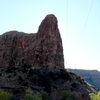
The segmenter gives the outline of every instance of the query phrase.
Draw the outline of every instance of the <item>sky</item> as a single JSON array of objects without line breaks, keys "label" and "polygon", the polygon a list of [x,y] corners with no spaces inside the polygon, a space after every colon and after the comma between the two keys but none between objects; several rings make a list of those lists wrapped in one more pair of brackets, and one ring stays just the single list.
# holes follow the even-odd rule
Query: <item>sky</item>
[{"label": "sky", "polygon": [[0,34],[2,34],[8,31],[15,30],[22,31],[28,33],[36,33],[41,22],[47,14],[54,14],[57,16],[58,20],[59,29],[60,31],[63,43],[64,52],[65,64],[66,68],[88,69],[96,69],[100,70],[100,44],[99,46],[100,40],[100,27],[99,29],[100,23],[100,19],[99,21],[100,15],[100,0],[0,0]]}]

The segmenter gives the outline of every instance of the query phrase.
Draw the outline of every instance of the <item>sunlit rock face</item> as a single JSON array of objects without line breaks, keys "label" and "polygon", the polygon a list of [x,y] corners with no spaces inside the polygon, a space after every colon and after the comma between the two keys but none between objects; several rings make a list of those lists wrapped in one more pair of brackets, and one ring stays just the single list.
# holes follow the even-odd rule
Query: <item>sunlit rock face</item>
[{"label": "sunlit rock face", "polygon": [[50,14],[51,15],[47,15],[41,23],[39,27],[39,29],[37,33],[35,34],[29,34],[21,32],[13,31],[7,32],[0,36],[0,66],[13,66],[23,64],[28,64],[33,66],[34,68],[45,67],[51,68],[58,67],[64,68],[64,63],[63,50],[61,37],[59,32],[57,19],[54,15]]}]

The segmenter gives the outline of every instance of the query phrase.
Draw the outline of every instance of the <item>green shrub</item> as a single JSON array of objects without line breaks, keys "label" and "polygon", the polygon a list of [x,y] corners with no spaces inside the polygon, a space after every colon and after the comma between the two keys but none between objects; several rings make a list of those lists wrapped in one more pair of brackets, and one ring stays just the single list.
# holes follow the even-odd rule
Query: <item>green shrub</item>
[{"label": "green shrub", "polygon": [[73,94],[71,92],[63,91],[61,94],[61,100],[74,100]]},{"label": "green shrub", "polygon": [[100,92],[96,93],[98,94],[91,93],[90,96],[91,100],[100,100]]},{"label": "green shrub", "polygon": [[13,96],[9,93],[4,91],[5,90],[0,90],[0,100],[11,100],[9,99]]},{"label": "green shrub", "polygon": [[42,97],[40,93],[37,93],[33,95],[33,100],[42,100]]},{"label": "green shrub", "polygon": [[24,96],[24,100],[42,100],[42,97],[40,93],[35,93],[37,94],[27,94]]},{"label": "green shrub", "polygon": [[29,88],[31,87],[27,88],[25,92],[27,93],[25,94],[33,94],[33,92],[31,88]]},{"label": "green shrub", "polygon": [[50,100],[50,98],[46,92],[42,92],[41,94],[42,98],[42,100]]},{"label": "green shrub", "polygon": [[24,98],[24,100],[34,100],[33,97],[33,95],[31,94],[26,94]]},{"label": "green shrub", "polygon": [[39,93],[34,93],[31,88],[27,88],[25,92],[25,95],[23,100],[50,100],[50,98],[46,92],[40,92],[42,93],[37,92]]}]

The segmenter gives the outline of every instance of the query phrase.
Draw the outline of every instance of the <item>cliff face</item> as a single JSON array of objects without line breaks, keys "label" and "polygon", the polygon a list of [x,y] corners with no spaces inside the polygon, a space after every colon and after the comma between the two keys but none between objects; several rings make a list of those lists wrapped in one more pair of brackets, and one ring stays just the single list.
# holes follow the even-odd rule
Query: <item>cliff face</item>
[{"label": "cliff face", "polygon": [[39,67],[49,67],[47,68],[56,67],[64,67],[64,62],[63,53],[62,42],[59,31],[57,23],[57,20],[55,16],[53,15],[47,15],[43,21],[42,21],[38,31],[36,34],[28,34],[20,32],[14,31],[8,32],[0,36],[0,65],[4,67],[5,66],[12,66],[20,64],[25,63],[29,64],[36,68]]}]

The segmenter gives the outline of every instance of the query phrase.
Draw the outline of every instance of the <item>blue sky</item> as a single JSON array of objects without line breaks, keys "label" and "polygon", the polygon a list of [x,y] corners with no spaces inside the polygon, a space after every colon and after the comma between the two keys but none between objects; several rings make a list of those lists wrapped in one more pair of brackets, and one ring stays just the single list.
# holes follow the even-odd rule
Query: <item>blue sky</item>
[{"label": "blue sky", "polygon": [[[100,19],[99,21],[100,15],[100,0],[69,0],[68,2],[67,25],[67,32],[66,37],[65,35],[67,41],[66,41],[66,59],[68,66],[71,66],[73,68],[77,68],[92,69],[96,69],[100,70],[100,52],[99,54],[100,48],[100,44],[99,46],[100,40]],[[67,58],[68,55],[69,58]]]},{"label": "blue sky", "polygon": [[58,19],[59,25],[59,27],[63,41],[64,48],[65,64],[68,69],[68,67],[72,68],[89,69],[96,69],[100,70],[100,52],[99,54],[100,48],[100,23],[100,19],[99,21],[100,15],[100,0],[0,0],[0,34],[1,34],[8,31],[13,30],[23,31],[29,33],[33,33],[37,32],[39,24],[47,14],[51,14],[52,13],[56,15]]}]

